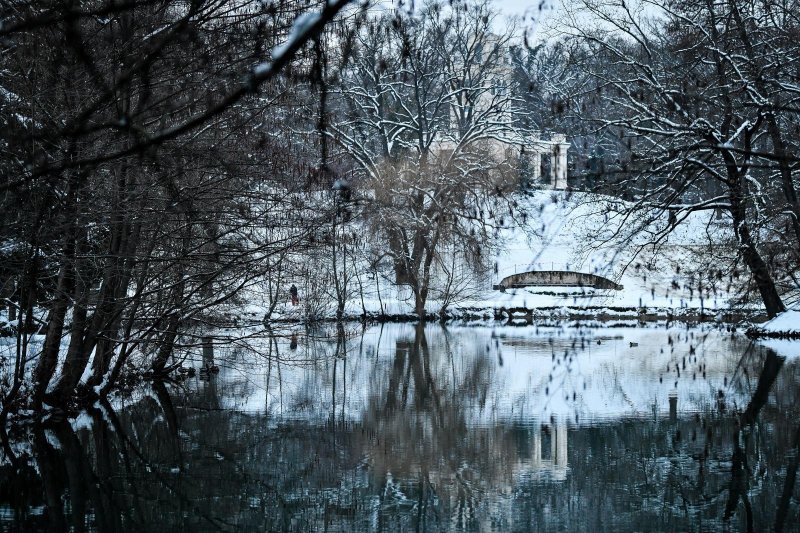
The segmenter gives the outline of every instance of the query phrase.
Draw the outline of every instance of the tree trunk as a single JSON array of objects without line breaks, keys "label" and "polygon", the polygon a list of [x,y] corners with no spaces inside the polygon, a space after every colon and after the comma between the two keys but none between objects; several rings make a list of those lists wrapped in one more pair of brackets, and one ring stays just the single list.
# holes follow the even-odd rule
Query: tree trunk
[{"label": "tree trunk", "polygon": [[70,340],[61,375],[53,390],[52,394],[48,394],[48,402],[54,405],[63,405],[69,400],[85,368],[90,354],[83,352],[84,337],[87,321],[87,296],[83,288],[78,288],[76,292],[80,291],[85,293],[77,296],[75,305],[73,307],[72,323],[70,329]]},{"label": "tree trunk", "polygon": [[151,367],[152,371],[156,374],[164,374],[168,357],[172,353],[177,335],[180,319],[180,313],[176,308],[169,316],[166,330],[162,338],[157,355]]},{"label": "tree trunk", "polygon": [[[338,228],[335,221],[332,227],[332,272],[334,280],[334,285],[337,301],[337,306],[336,315],[337,321],[341,321],[343,317],[346,302],[347,292],[346,250],[344,245],[339,244]],[[341,269],[339,263],[339,249],[343,250]],[[334,216],[338,217],[338,213]]]},{"label": "tree trunk", "polygon": [[85,176],[77,173],[73,173],[68,176],[68,188],[65,204],[62,216],[64,221],[64,242],[60,259],[59,275],[55,295],[48,314],[48,325],[44,343],[39,361],[34,372],[33,405],[34,410],[40,410],[49,384],[56,370],[67,310],[70,302],[70,295],[74,288],[75,278],[77,274],[75,261],[77,252],[78,216],[78,199],[81,186]]},{"label": "tree trunk", "polygon": [[743,222],[739,229],[740,241],[742,244],[742,253],[745,264],[749,267],[762,298],[768,316],[772,318],[785,311],[785,307],[766,264],[758,252],[753,241],[746,224]]},{"label": "tree trunk", "polygon": [[775,154],[778,158],[778,162],[782,188],[791,213],[790,217],[791,219],[795,237],[795,243],[794,250],[800,250],[800,202],[794,185],[790,160],[790,155],[785,145],[781,131],[776,118],[772,113],[766,116],[768,131],[774,147]]},{"label": "tree trunk", "polygon": [[99,301],[103,304],[98,306],[98,310],[92,324],[92,336],[87,338],[84,345],[84,349],[88,354],[94,347],[95,355],[92,370],[92,375],[87,383],[90,386],[99,384],[99,380],[94,380],[95,376],[102,376],[108,371],[113,353],[118,344],[116,340],[120,330],[124,308],[131,302],[126,298],[131,279],[141,231],[141,222],[137,222],[132,230],[125,226],[123,230],[124,239],[113,266],[108,282],[110,295],[106,295]]},{"label": "tree trunk", "polygon": [[730,209],[734,225],[734,231],[739,242],[742,256],[752,275],[760,293],[767,313],[770,318],[774,317],[779,313],[785,311],[785,307],[783,303],[767,266],[757,249],[757,247],[745,218],[746,214],[741,187],[737,184],[742,183],[737,179],[736,184],[731,187],[730,199],[731,205]]},{"label": "tree trunk", "polygon": [[[92,374],[87,383],[88,386],[97,386],[103,383],[99,393],[102,398],[112,389],[120,375],[124,364],[131,351],[136,344],[130,342],[131,335],[138,311],[142,303],[142,294],[149,271],[150,263],[145,263],[138,272],[136,284],[137,289],[135,294],[130,299],[127,315],[124,319],[125,323],[122,334],[124,340],[119,348],[119,353],[113,368],[104,383],[103,382],[105,375],[109,370],[111,359],[111,353],[108,353],[106,359],[102,361],[96,358],[92,368]],[[143,252],[143,256],[150,257],[156,242],[155,238],[151,238],[147,247]],[[135,256],[131,255],[128,259],[129,276],[132,276]],[[123,320],[122,311],[118,320],[122,324]],[[137,228],[137,235],[141,228],[140,223]]]},{"label": "tree trunk", "polygon": [[53,393],[48,395],[48,403],[54,405],[65,404],[75,389],[71,385],[73,375],[77,374],[75,382],[80,378],[89,355],[83,352],[84,336],[87,323],[87,308],[89,304],[89,289],[84,278],[81,273],[84,269],[82,263],[88,247],[86,236],[82,235],[78,244],[80,251],[79,256],[75,260],[75,269],[76,273],[74,285],[72,322],[70,326],[70,340],[60,377],[54,388]]},{"label": "tree trunk", "polygon": [[437,228],[431,240],[427,240],[427,235],[423,238],[424,244],[420,249],[420,255],[424,255],[424,259],[422,262],[422,275],[420,279],[419,274],[419,269],[417,277],[418,281],[417,314],[422,322],[425,320],[425,307],[429,293],[430,286],[431,270],[432,265],[438,245],[439,234],[439,229]]},{"label": "tree trunk", "polygon": [[44,343],[39,361],[34,372],[34,393],[33,404],[34,410],[41,410],[44,395],[56,368],[68,305],[68,296],[72,284],[73,272],[70,258],[64,257],[62,261],[55,297],[48,315],[48,325]]},{"label": "tree trunk", "polygon": [[425,320],[425,315],[426,295],[419,291],[415,291],[415,312],[421,322]]},{"label": "tree trunk", "polygon": [[95,360],[102,368],[104,373],[108,367],[107,361],[114,346],[113,340],[119,328],[124,296],[129,282],[132,269],[132,258],[135,253],[140,223],[132,230],[122,214],[118,214],[113,222],[107,262],[93,315],[87,320],[86,306],[88,298],[88,287],[80,286],[81,295],[76,288],[76,303],[73,320],[72,337],[61,378],[53,393],[54,401],[64,403],[73,395],[87,366],[92,350],[95,354]]}]

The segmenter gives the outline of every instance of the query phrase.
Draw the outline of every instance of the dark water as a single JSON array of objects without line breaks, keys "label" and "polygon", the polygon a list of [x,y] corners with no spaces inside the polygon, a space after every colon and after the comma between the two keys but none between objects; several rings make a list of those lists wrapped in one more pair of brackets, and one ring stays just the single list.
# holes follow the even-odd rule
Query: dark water
[{"label": "dark water", "polygon": [[717,329],[613,328],[454,328],[394,326],[285,332],[226,341],[218,331],[213,346],[186,348],[192,365],[217,364],[221,372],[189,379],[179,385],[144,385],[69,420],[52,420],[43,426],[12,432],[12,447],[25,465],[15,469],[6,463],[0,472],[0,526],[3,530],[210,531],[220,530],[435,531],[690,531],[798,529],[798,489],[795,483],[800,433],[800,371],[795,360]]}]

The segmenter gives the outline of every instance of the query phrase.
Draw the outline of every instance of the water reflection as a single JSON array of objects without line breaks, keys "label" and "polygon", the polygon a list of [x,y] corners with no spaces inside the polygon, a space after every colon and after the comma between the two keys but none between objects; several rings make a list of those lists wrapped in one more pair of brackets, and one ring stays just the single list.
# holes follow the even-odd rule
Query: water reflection
[{"label": "water reflection", "polygon": [[[217,337],[204,339],[195,363],[199,374],[179,386],[157,383],[83,413],[76,421],[56,420],[11,437],[18,464],[1,466],[0,511],[4,529],[15,530],[318,530],[581,530],[594,531],[647,530],[670,531],[790,529],[797,528],[798,408],[798,364],[718,330],[649,328],[611,329],[451,328],[393,325],[380,328],[280,332],[228,343]],[[208,366],[219,366],[219,374],[199,371]]]}]

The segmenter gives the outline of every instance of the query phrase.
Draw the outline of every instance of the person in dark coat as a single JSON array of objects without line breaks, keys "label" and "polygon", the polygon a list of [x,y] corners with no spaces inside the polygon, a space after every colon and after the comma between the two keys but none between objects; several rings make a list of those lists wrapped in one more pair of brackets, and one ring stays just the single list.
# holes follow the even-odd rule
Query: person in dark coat
[{"label": "person in dark coat", "polygon": [[294,306],[298,305],[299,301],[298,291],[297,287],[293,284],[292,284],[289,290],[292,304]]}]

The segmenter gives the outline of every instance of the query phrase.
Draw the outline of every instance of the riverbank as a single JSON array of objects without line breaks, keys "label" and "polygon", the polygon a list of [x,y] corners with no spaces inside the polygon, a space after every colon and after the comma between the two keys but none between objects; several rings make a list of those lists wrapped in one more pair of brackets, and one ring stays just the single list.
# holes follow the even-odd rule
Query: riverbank
[{"label": "riverbank", "polygon": [[[493,320],[502,317],[534,319],[560,317],[577,320],[665,320],[710,321],[757,324],[766,320],[759,301],[746,293],[748,275],[720,258],[709,265],[703,252],[712,244],[716,246],[730,239],[728,229],[708,213],[693,213],[652,251],[647,247],[647,235],[626,235],[616,238],[605,235],[610,229],[603,196],[562,191],[540,191],[524,198],[527,210],[536,214],[536,225],[503,229],[486,245],[489,272],[482,279],[477,273],[465,272],[451,279],[438,279],[432,284],[426,304],[427,319]],[[296,277],[283,282],[284,288],[266,290],[257,286],[244,290],[239,306],[233,305],[221,312],[257,321],[286,322],[328,320],[417,321],[414,295],[408,287],[396,285],[393,270],[373,271],[356,259],[350,266],[351,276],[339,294],[319,281],[328,279],[323,272],[317,280],[309,270],[308,278]],[[535,286],[495,289],[506,276],[530,272],[546,274],[553,271],[598,276],[610,281],[614,288],[596,288],[585,286]],[[292,283],[299,288],[299,306],[291,305],[287,290]],[[337,304],[342,292],[345,296],[342,310]],[[277,302],[264,300],[273,294],[277,294]]]},{"label": "riverbank", "polygon": [[756,339],[800,340],[800,310],[794,309],[789,309],[776,317],[760,325],[751,327],[747,331],[748,337]]},{"label": "riverbank", "polygon": [[[689,308],[677,309],[652,307],[648,308],[604,306],[556,306],[542,307],[504,306],[500,307],[457,307],[445,314],[427,313],[424,320],[431,322],[490,323],[523,325],[528,324],[570,322],[594,322],[607,324],[613,322],[644,323],[657,322],[716,323],[725,324],[732,327],[766,322],[767,315],[757,310],[716,310]],[[410,311],[386,313],[374,312],[344,313],[339,320],[334,316],[315,317],[312,321],[299,310],[279,313],[264,321],[256,311],[246,311],[219,314],[200,318],[198,322],[224,327],[253,326],[263,324],[296,324],[318,322],[335,322],[404,323],[418,322],[421,318]]]}]

